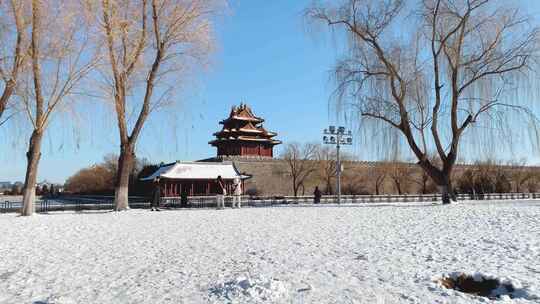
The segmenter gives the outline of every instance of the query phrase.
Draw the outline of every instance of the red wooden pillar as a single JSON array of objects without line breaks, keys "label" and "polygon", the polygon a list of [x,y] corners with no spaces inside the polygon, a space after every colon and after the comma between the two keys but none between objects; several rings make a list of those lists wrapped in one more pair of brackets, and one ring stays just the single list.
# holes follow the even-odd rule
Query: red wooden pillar
[{"label": "red wooden pillar", "polygon": [[163,187],[163,196],[165,196],[166,198],[167,194],[167,182],[164,182]]}]

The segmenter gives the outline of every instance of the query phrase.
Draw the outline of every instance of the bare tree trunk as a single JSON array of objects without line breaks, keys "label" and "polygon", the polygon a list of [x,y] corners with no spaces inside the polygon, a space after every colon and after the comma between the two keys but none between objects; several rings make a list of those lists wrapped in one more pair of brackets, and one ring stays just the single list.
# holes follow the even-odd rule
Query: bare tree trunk
[{"label": "bare tree trunk", "polygon": [[442,204],[450,204],[451,200],[455,202],[458,200],[453,189],[449,172],[441,171],[436,170],[432,168],[424,168],[428,174],[432,177],[432,179],[438,186],[442,196]]},{"label": "bare tree trunk", "polygon": [[29,148],[27,154],[27,167],[25,181],[23,191],[23,201],[21,213],[22,216],[29,216],[34,213],[35,193],[37,178],[38,166],[41,154],[40,149],[41,151],[42,132],[34,131],[31,136],[29,144]]},{"label": "bare tree trunk", "polygon": [[[422,194],[427,194],[427,185],[429,176],[425,175],[425,172],[422,172]],[[421,170],[423,170],[422,168]]]},{"label": "bare tree trunk", "polygon": [[397,193],[398,191],[398,195],[401,195],[402,193],[401,185],[399,181],[396,179],[394,179],[394,183],[396,187]]},{"label": "bare tree trunk", "polygon": [[297,195],[298,189],[295,176],[293,172],[292,177],[292,179],[293,193],[296,198]]},{"label": "bare tree trunk", "polygon": [[[26,56],[25,53],[26,51],[23,46],[26,37],[22,10],[21,8],[23,4],[15,1],[11,1],[11,9],[15,23],[15,27],[16,35],[15,44],[12,49],[13,63],[11,70],[6,76],[3,72],[2,67],[0,67],[0,74],[2,74],[5,82],[4,86],[4,90],[0,98],[0,125],[2,125],[7,119],[3,121],[1,118],[7,107],[8,102],[15,90],[16,82]],[[5,56],[0,51],[0,57],[7,58],[12,56]],[[9,42],[7,48],[10,49]]]},{"label": "bare tree trunk", "polygon": [[2,96],[0,96],[0,125],[2,121],[2,116],[5,110],[9,99],[13,93],[15,86],[15,82],[11,81],[7,83],[5,88],[2,94]]},{"label": "bare tree trunk", "polygon": [[331,195],[333,194],[332,184],[330,179],[327,179],[326,182],[326,194]]},{"label": "bare tree trunk", "polygon": [[457,198],[451,183],[449,180],[446,185],[441,185],[440,187],[442,195],[442,203],[445,204],[450,204],[451,202],[452,201],[457,202]]},{"label": "bare tree trunk", "polygon": [[115,210],[118,211],[129,210],[129,205],[128,194],[130,174],[132,170],[134,159],[135,159],[134,150],[129,144],[122,144],[121,151],[118,162],[118,166],[115,189]]}]

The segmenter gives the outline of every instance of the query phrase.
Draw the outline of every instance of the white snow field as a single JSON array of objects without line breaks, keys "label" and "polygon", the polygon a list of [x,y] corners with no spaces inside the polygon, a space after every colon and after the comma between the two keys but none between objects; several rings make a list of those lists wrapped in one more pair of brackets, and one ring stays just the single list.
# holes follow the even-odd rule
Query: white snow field
[{"label": "white snow field", "polygon": [[[434,205],[426,203],[384,204],[328,205],[214,210],[178,210],[155,212],[144,210],[131,210],[126,212],[78,213],[51,213],[25,218],[12,214],[0,215],[0,303],[225,303],[532,303],[540,303],[540,201],[461,203],[449,206]],[[494,300],[446,289],[435,281],[454,272],[481,273],[510,282],[517,288],[514,299],[507,296]]]}]

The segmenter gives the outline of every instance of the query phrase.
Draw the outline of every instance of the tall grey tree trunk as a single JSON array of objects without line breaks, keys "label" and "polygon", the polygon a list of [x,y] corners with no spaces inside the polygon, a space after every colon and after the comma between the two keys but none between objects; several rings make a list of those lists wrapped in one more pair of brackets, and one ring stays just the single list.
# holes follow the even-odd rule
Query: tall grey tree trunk
[{"label": "tall grey tree trunk", "polygon": [[432,180],[437,185],[442,196],[442,204],[450,204],[452,199],[455,203],[458,200],[453,189],[451,181],[451,175],[453,163],[449,164],[446,170],[440,170],[433,166],[426,165],[425,163],[420,163],[421,167]]},{"label": "tall grey tree trunk", "polygon": [[442,203],[444,204],[448,204],[452,203],[450,201],[449,189],[448,185],[442,185],[438,187],[440,187],[440,191],[442,195]]},{"label": "tall grey tree trunk", "polygon": [[450,204],[451,202],[452,201],[457,202],[457,198],[453,188],[450,180],[449,177],[447,177],[443,179],[443,183],[439,185],[440,190],[442,195],[442,203],[445,204]]},{"label": "tall grey tree trunk", "polygon": [[42,133],[34,130],[31,136],[29,144],[29,148],[27,154],[27,167],[25,181],[23,189],[23,203],[21,213],[22,216],[29,216],[34,213],[35,193],[36,184],[37,180],[38,166],[41,154],[40,150],[41,150]]},{"label": "tall grey tree trunk", "polygon": [[132,170],[134,158],[134,152],[132,147],[128,144],[123,144],[121,148],[121,152],[119,157],[115,188],[115,210],[118,211],[129,210],[128,192],[129,194],[129,182],[130,174]]}]

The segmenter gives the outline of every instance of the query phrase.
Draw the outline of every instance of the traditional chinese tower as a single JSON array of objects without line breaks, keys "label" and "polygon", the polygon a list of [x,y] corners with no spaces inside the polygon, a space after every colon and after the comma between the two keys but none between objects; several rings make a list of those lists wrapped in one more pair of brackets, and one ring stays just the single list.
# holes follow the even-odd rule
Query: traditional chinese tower
[{"label": "traditional chinese tower", "polygon": [[255,116],[250,108],[246,104],[241,104],[237,107],[233,106],[228,118],[220,122],[223,126],[222,130],[213,134],[217,138],[208,143],[217,148],[217,157],[229,156],[252,157],[258,157],[273,158],[273,147],[281,143],[281,141],[273,139],[277,133],[267,131],[262,125],[264,119]]}]

